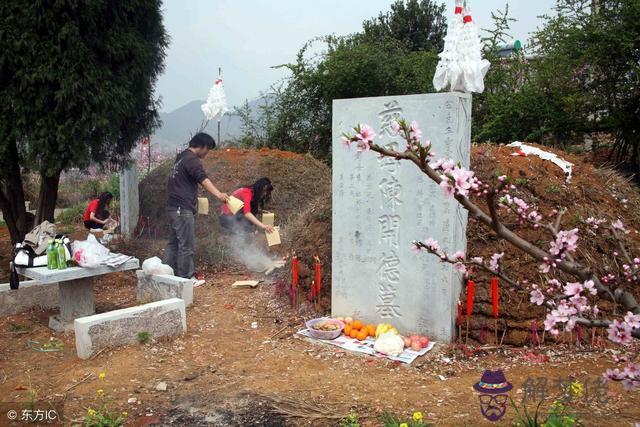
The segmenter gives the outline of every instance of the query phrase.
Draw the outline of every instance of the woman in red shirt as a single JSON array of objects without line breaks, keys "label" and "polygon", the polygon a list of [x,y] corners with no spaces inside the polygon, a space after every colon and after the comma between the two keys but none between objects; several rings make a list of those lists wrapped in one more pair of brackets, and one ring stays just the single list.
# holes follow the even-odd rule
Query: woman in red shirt
[{"label": "woman in red shirt", "polygon": [[238,213],[234,215],[225,203],[222,207],[222,213],[220,216],[220,222],[223,228],[233,233],[249,234],[257,229],[262,229],[269,233],[273,232],[273,227],[265,224],[258,220],[256,216],[263,211],[265,202],[270,201],[271,195],[273,188],[271,181],[267,178],[261,178],[251,185],[244,186],[239,188],[233,192],[233,196],[244,202],[244,206]]},{"label": "woman in red shirt", "polygon": [[100,229],[105,227],[109,223],[113,222],[107,209],[111,200],[113,199],[113,195],[109,192],[103,192],[98,198],[94,199],[88,204],[83,217],[85,227],[88,229]]}]

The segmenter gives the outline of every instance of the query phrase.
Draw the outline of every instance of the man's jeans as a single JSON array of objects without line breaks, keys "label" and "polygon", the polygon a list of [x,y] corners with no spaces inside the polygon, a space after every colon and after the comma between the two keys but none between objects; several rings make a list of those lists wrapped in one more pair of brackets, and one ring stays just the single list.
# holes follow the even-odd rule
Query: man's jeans
[{"label": "man's jeans", "polygon": [[176,276],[186,278],[190,278],[194,276],[194,266],[193,257],[195,237],[194,220],[194,215],[191,210],[179,209],[169,209],[168,214],[171,226],[171,234],[164,256],[163,263],[172,267]]}]

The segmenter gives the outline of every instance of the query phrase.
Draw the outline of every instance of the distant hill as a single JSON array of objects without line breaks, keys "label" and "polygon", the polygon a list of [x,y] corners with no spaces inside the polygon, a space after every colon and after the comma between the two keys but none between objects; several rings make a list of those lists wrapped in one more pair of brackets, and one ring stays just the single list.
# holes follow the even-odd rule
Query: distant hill
[{"label": "distant hill", "polygon": [[[200,126],[204,116],[200,106],[206,101],[196,100],[190,102],[175,110],[168,113],[160,113],[160,118],[163,124],[152,137],[152,143],[159,144],[159,148],[163,151],[167,151],[172,152],[178,147],[188,142],[189,136]],[[241,123],[240,118],[229,112],[221,119],[221,137],[223,144],[237,138],[241,135]],[[264,104],[264,100],[261,98],[248,102],[254,114],[258,114],[258,106]],[[205,131],[209,132],[217,141],[217,122],[211,121]],[[229,110],[234,110],[231,106]]]}]

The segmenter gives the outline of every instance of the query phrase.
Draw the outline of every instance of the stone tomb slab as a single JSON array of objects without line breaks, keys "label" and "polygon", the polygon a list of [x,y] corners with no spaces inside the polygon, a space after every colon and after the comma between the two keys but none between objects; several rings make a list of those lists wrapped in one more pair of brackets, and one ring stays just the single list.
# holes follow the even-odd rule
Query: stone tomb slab
[{"label": "stone tomb slab", "polygon": [[38,307],[44,309],[59,308],[59,291],[57,283],[52,283],[44,284],[37,281],[21,281],[18,289],[10,289],[10,283],[0,284],[0,316],[14,315],[33,308]]},{"label": "stone tomb slab", "polygon": [[375,143],[402,151],[407,144],[391,130],[392,121],[402,118],[419,123],[425,140],[431,140],[436,157],[451,159],[468,167],[470,159],[471,95],[458,93],[436,94],[333,100],[333,188],[332,269],[332,315],[337,316],[354,316],[368,323],[388,322],[393,324],[403,333],[425,333],[435,340],[449,342],[455,335],[455,310],[462,284],[462,277],[450,265],[441,263],[432,255],[415,253],[411,241],[433,238],[449,253],[466,249],[467,212],[453,199],[446,198],[442,190],[417,169],[414,164],[381,157],[376,153],[368,152],[357,155],[354,146],[349,151],[341,142],[342,134],[358,124],[369,124],[377,132]]},{"label": "stone tomb slab", "polygon": [[143,270],[136,270],[138,280],[137,289],[137,299],[139,303],[144,303],[173,298],[179,298],[184,300],[187,307],[193,304],[193,280],[170,275],[146,275]]},{"label": "stone tomb slab", "polygon": [[138,342],[138,333],[147,332],[154,338],[179,335],[187,331],[186,316],[184,299],[173,298],[139,306],[117,310],[81,318],[75,319],[74,323],[77,355],[80,359],[87,359],[105,347],[132,344]]}]

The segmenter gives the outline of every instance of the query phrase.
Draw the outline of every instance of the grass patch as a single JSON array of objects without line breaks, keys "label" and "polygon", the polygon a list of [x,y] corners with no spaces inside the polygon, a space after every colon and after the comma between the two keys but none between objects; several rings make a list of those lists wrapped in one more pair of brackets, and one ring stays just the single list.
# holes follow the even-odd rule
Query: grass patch
[{"label": "grass patch", "polygon": [[139,343],[144,345],[150,341],[152,337],[151,333],[144,331],[138,333],[137,338]]}]

